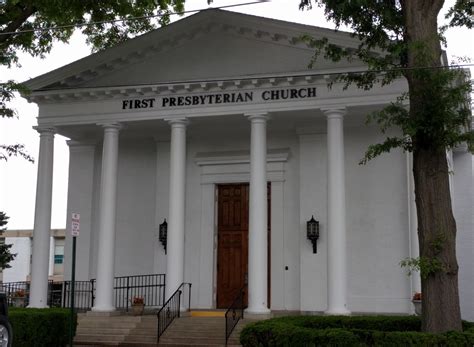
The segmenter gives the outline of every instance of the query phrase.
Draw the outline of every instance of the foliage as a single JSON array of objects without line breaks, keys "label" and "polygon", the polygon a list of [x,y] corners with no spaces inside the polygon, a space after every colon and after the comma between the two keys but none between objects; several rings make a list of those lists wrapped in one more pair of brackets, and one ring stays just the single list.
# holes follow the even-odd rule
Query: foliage
[{"label": "foliage", "polygon": [[374,346],[431,345],[445,345],[456,346],[471,345],[474,341],[474,323],[468,322],[463,322],[464,332],[451,332],[439,334],[420,333],[421,322],[419,317],[413,316],[299,316],[295,317],[282,317],[259,322],[248,325],[244,328],[240,336],[240,341],[243,346],[304,346],[315,345],[348,346],[363,345]]},{"label": "foliage", "polygon": [[[16,254],[11,254],[10,250],[12,246],[11,244],[6,244],[2,243],[1,245],[0,243],[0,269],[10,268],[11,266],[9,264],[16,256]],[[5,226],[8,222],[9,217],[3,212],[0,211],[0,236],[6,228]]]},{"label": "foliage", "polygon": [[[402,1],[361,1],[320,0],[314,2],[319,6],[323,6],[328,19],[334,21],[337,27],[344,25],[349,26],[353,32],[350,34],[361,41],[356,50],[335,45],[326,38],[303,37],[309,46],[315,48],[315,54],[310,64],[311,68],[320,56],[336,62],[345,59],[351,61],[357,59],[367,64],[368,69],[364,72],[354,72],[338,75],[336,81],[344,83],[346,88],[352,84],[367,91],[379,84],[384,86],[401,77],[414,78],[422,81],[424,88],[418,91],[414,88],[380,111],[371,113],[368,117],[368,122],[376,122],[384,133],[394,127],[402,131],[400,136],[386,138],[384,142],[370,146],[360,163],[363,164],[381,154],[396,148],[401,148],[406,151],[412,151],[415,145],[443,150],[453,148],[462,143],[474,144],[474,133],[470,127],[471,114],[469,98],[472,88],[468,75],[465,70],[458,68],[449,68],[444,66],[430,67],[428,47],[421,43],[411,43],[407,39]],[[472,24],[472,16],[468,16],[468,0],[458,0],[447,16],[452,17],[451,26]],[[425,106],[420,114],[410,114],[405,102],[416,97],[426,99]],[[408,58],[409,52],[416,52],[418,57],[417,66],[410,64]],[[313,2],[309,0],[302,0],[299,8],[311,8]]]},{"label": "foliage", "polygon": [[70,312],[68,309],[54,308],[41,309],[25,308],[9,308],[9,317],[13,330],[13,346],[20,347],[34,346],[37,347],[53,347],[66,346],[69,340],[69,326]]},{"label": "foliage", "polygon": [[[120,0],[85,1],[79,0],[6,0],[5,4],[0,4],[0,64],[8,67],[19,64],[18,52],[24,52],[42,58],[51,50],[54,43],[58,41],[67,42],[75,30],[80,28],[81,32],[87,36],[87,42],[92,46],[93,50],[100,50],[115,45],[139,34],[169,23],[171,13],[181,13],[184,9],[184,0],[142,0],[136,1]],[[8,103],[14,96],[13,92],[20,91],[25,92],[20,84],[14,81],[0,81],[0,114],[2,118],[15,116],[15,111],[8,107]],[[12,156],[19,156],[31,162],[33,158],[26,152],[23,144],[0,144],[0,160],[6,160]]]},{"label": "foliage", "polygon": [[[423,301],[423,331],[438,332],[461,329],[461,323],[458,288],[458,266],[456,258],[456,226],[452,211],[446,155],[446,151],[465,144],[472,149],[474,144],[474,133],[471,128],[470,94],[472,89],[468,74],[459,66],[448,66],[443,54],[441,44],[446,43],[443,34],[446,27],[438,28],[437,17],[446,0],[379,0],[375,1],[359,0],[300,0],[300,8],[311,8],[314,4],[324,8],[326,18],[334,22],[338,28],[342,25],[349,27],[352,36],[358,44],[357,48],[346,48],[336,45],[325,38],[304,37],[306,43],[316,51],[310,66],[321,56],[332,61],[356,60],[365,64],[366,71],[339,74],[336,80],[347,88],[351,85],[366,90],[385,85],[404,78],[408,85],[408,92],[383,109],[369,115],[368,121],[377,123],[383,133],[394,128],[397,135],[388,137],[381,143],[369,145],[361,164],[395,148],[413,153],[413,168],[418,224],[420,255],[419,259],[405,259],[401,264],[412,270],[420,270],[422,275]],[[470,0],[458,0],[448,13],[449,26],[461,26],[472,27],[473,19]]]}]

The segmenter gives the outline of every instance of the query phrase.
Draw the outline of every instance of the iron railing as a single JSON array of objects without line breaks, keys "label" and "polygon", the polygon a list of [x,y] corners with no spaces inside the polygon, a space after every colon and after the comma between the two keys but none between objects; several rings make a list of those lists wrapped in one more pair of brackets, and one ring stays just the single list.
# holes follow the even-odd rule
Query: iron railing
[{"label": "iron railing", "polygon": [[146,307],[158,307],[163,306],[165,299],[165,274],[152,274],[148,275],[124,276],[114,278],[114,285],[115,307],[119,309],[124,309],[128,312],[133,298],[138,297],[142,298]]},{"label": "iron railing", "polygon": [[[85,311],[89,309],[94,306],[95,292],[95,280],[93,279],[88,281],[75,281],[74,288],[74,305],[75,309],[81,311]],[[62,292],[63,296],[62,301],[62,307],[70,307],[71,303],[72,283],[71,281],[66,281],[59,283],[63,285],[62,286]]]},{"label": "iron railing", "polygon": [[227,347],[228,340],[239,320],[244,318],[244,309],[245,303],[244,299],[245,295],[245,291],[244,290],[246,286],[243,286],[234,300],[227,310],[225,314],[225,344]]},{"label": "iron railing", "polygon": [[164,304],[158,312],[157,315],[158,320],[157,331],[157,344],[161,336],[174,319],[180,317],[181,305],[181,296],[186,286],[188,290],[188,305],[187,310],[190,310],[191,298],[191,288],[192,284],[183,282]]},{"label": "iron railing", "polygon": [[[114,301],[117,309],[128,311],[133,297],[143,297],[145,304],[149,307],[154,307],[158,308],[164,304],[165,294],[165,274],[153,274],[149,275],[122,276],[114,278]],[[30,282],[22,281],[24,282],[12,282],[0,284],[0,291],[6,294],[8,305],[15,306],[25,307],[29,304]],[[48,288],[48,306],[53,307],[70,307],[71,297],[71,281],[65,281],[57,282],[49,281]],[[95,285],[96,279],[86,281],[75,281],[75,305],[76,309],[84,311],[89,309],[94,306],[95,292]]]}]

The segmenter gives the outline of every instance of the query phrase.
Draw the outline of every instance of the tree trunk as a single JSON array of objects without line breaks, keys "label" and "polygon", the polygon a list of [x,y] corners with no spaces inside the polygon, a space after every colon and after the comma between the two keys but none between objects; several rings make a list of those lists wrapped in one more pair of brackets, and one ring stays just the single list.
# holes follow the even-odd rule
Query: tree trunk
[{"label": "tree trunk", "polygon": [[420,257],[431,260],[428,266],[426,277],[422,277],[422,330],[428,332],[440,332],[462,329],[460,311],[458,289],[458,267],[456,259],[456,225],[452,212],[446,154],[444,151],[422,150],[414,150],[414,164],[413,169],[414,173],[416,202],[418,218],[418,230],[420,253]]},{"label": "tree trunk", "polygon": [[437,25],[437,16],[445,0],[408,0],[402,2],[405,18],[405,41],[408,46],[407,56],[408,68],[406,75],[409,84],[410,96],[410,116],[425,127],[418,127],[416,134],[412,136],[414,161],[413,167],[418,224],[418,232],[420,251],[422,283],[422,330],[426,332],[443,332],[451,330],[462,330],[458,289],[458,267],[456,259],[456,224],[453,216],[446,153],[446,148],[436,140],[437,127],[444,127],[443,123],[437,124],[434,119],[436,110],[429,110],[430,101],[442,92],[441,87],[436,85],[434,75],[440,69],[441,49]]}]

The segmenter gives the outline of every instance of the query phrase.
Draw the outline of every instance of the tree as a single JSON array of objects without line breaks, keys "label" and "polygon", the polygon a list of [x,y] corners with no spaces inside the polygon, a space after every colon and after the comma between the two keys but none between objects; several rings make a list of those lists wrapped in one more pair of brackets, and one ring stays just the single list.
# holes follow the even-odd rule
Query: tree
[{"label": "tree", "polygon": [[[0,64],[9,67],[14,64],[19,65],[17,52],[23,51],[40,58],[49,53],[55,41],[67,42],[73,33],[75,29],[81,28],[82,33],[87,36],[87,42],[96,50],[107,48],[141,33],[152,30],[159,25],[164,25],[169,23],[171,12],[179,13],[184,10],[184,0],[104,0],[100,1],[82,0],[6,0],[4,4],[0,2]],[[13,92],[22,90],[21,84],[14,81],[0,81],[0,117],[16,117],[15,111],[8,107],[8,103],[14,96]],[[12,156],[19,156],[29,161],[34,159],[25,151],[23,144],[0,144],[0,160],[6,160]]]},{"label": "tree", "polygon": [[[11,266],[9,264],[16,256],[16,254],[11,254],[10,250],[13,245],[8,245],[4,243],[0,244],[0,269],[10,268]],[[3,212],[0,212],[0,234],[2,234],[4,230],[6,230],[5,226],[8,222],[9,217]]]},{"label": "tree", "polygon": [[[366,63],[368,67],[366,72],[340,75],[338,79],[348,85],[354,83],[360,88],[369,89],[376,84],[386,85],[403,76],[408,82],[408,92],[386,108],[371,115],[371,119],[379,124],[383,132],[391,127],[397,127],[402,135],[386,138],[383,143],[372,145],[368,148],[362,163],[394,148],[400,148],[413,153],[413,168],[417,214],[420,257],[407,262],[421,269],[423,304],[422,331],[439,332],[462,329],[461,323],[458,288],[458,266],[456,258],[456,225],[452,210],[446,152],[462,143],[474,144],[474,134],[470,128],[471,113],[468,98],[472,88],[462,69],[450,68],[442,63],[442,29],[438,28],[437,18],[445,0],[314,0],[300,0],[300,8],[311,8],[313,3],[324,8],[326,18],[335,22],[336,26],[348,25],[361,43],[355,52],[334,45],[326,39],[317,40],[312,38],[305,38],[316,50],[315,60],[321,54],[334,61],[357,58]],[[462,25],[472,28],[471,5],[470,0],[458,0],[449,13],[452,26]],[[404,105],[405,100],[409,100],[409,110]]]}]

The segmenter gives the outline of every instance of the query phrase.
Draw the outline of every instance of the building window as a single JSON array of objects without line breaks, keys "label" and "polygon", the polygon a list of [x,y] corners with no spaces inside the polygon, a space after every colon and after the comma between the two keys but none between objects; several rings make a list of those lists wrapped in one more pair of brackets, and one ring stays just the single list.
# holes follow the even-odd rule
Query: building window
[{"label": "building window", "polygon": [[56,254],[54,256],[54,263],[57,264],[63,264],[63,261],[64,255],[60,255]]}]

